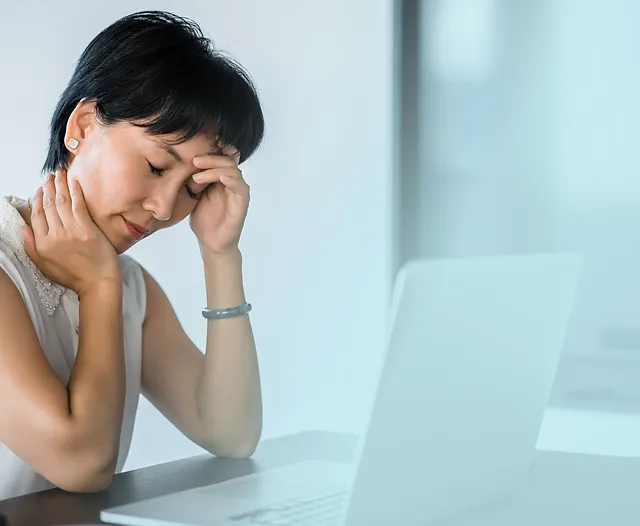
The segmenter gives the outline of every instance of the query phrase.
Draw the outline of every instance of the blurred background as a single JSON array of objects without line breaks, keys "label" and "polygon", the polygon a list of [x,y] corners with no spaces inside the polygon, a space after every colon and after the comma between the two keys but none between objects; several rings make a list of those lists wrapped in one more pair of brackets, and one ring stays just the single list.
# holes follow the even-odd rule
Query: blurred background
[{"label": "blurred background", "polygon": [[585,255],[585,267],[551,401],[537,444],[541,448],[636,457],[640,451],[640,396],[639,261],[640,188],[637,151],[640,75],[634,52],[640,42],[633,22],[640,13],[640,5],[631,1],[569,0],[427,0],[400,2],[401,48],[400,98],[402,121],[399,128],[407,134],[400,143],[400,164],[394,172],[401,189],[397,206],[397,259],[525,252],[578,251]]},{"label": "blurred background", "polygon": [[[320,2],[235,0],[127,2],[0,0],[0,142],[6,147],[0,181],[3,194],[29,196],[39,183],[51,114],[82,50],[99,31],[125,14],[144,9],[164,9],[195,19],[219,47],[229,52],[249,70],[259,89],[268,125],[263,149],[242,169],[252,188],[252,204],[242,240],[247,298],[253,305],[252,320],[260,354],[265,410],[264,439],[307,429],[359,432],[366,420],[384,350],[390,292],[396,270],[410,258],[575,250],[585,253],[586,265],[554,390],[539,438],[540,448],[636,457],[640,452],[640,279],[635,269],[640,259],[640,180],[636,174],[640,75],[635,51],[640,43],[634,22],[640,14],[640,5],[628,0],[327,0]],[[193,342],[205,348],[204,278],[196,242],[187,222],[147,240],[131,252],[162,284]],[[127,470],[200,453],[147,402],[142,399]]]}]

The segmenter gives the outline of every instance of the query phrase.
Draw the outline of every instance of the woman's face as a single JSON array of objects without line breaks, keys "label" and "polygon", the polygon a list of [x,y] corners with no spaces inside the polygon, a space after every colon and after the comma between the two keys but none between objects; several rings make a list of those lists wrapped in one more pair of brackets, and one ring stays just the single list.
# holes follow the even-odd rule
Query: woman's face
[{"label": "woman's face", "polygon": [[149,136],[145,129],[126,122],[104,127],[93,118],[93,113],[82,114],[82,107],[78,107],[68,122],[66,141],[73,136],[80,144],[72,153],[68,173],[69,180],[77,180],[82,188],[89,211],[94,221],[110,241],[118,253],[123,253],[138,241],[154,232],[177,224],[193,211],[206,185],[194,183],[192,176],[199,171],[193,164],[194,157],[210,154],[215,151],[208,139],[201,135],[181,144],[169,146],[170,137]]}]

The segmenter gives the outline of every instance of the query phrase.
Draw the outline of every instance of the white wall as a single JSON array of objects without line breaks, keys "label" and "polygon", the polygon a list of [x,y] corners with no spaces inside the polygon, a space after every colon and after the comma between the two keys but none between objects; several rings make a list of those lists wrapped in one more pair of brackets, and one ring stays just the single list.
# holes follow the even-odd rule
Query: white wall
[{"label": "white wall", "polygon": [[[121,16],[142,9],[167,9],[196,19],[219,46],[229,51],[248,68],[259,86],[267,121],[267,138],[261,151],[244,169],[252,190],[252,204],[242,243],[248,300],[254,305],[252,319],[259,347],[264,393],[266,438],[308,428],[358,430],[363,421],[383,343],[391,257],[391,8],[389,0],[299,2],[295,0],[175,1],[50,2],[25,0],[0,3],[0,106],[3,159],[0,182],[4,194],[29,195],[36,186],[45,151],[49,117],[82,49],[98,31]],[[206,328],[199,312],[204,302],[204,283],[196,245],[186,223],[141,244],[132,252],[162,283],[190,336],[203,348]],[[170,460],[199,452],[143,400],[137,422],[128,468]]]}]

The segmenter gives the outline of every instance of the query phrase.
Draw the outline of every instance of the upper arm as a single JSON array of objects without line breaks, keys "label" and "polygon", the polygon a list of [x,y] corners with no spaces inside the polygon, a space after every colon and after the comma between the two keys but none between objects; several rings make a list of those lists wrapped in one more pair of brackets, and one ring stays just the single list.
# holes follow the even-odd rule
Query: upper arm
[{"label": "upper arm", "polygon": [[204,363],[204,356],[184,331],[165,293],[153,277],[143,268],[147,296],[145,320],[143,328],[142,383],[143,393],[160,412],[186,436],[196,444],[203,446],[205,440],[201,435],[200,419],[198,415],[196,399],[197,389]]},{"label": "upper arm", "polygon": [[74,440],[66,387],[56,375],[42,350],[29,313],[22,296],[14,283],[4,270],[0,269],[0,400],[4,400],[0,407],[0,441],[35,470],[54,484],[65,489],[82,491],[86,484],[94,484],[83,479],[85,473],[80,449]]}]

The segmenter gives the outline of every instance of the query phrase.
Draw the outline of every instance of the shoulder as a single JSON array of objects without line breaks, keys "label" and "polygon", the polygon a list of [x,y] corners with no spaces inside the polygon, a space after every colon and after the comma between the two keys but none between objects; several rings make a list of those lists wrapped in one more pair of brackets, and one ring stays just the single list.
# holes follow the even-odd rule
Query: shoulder
[{"label": "shoulder", "polygon": [[144,321],[149,322],[150,320],[162,322],[166,321],[168,316],[173,316],[173,308],[169,300],[167,295],[152,273],[141,264],[128,256],[123,256],[127,259],[123,264],[123,276],[125,273],[125,266],[135,266],[136,269],[137,279],[143,283],[145,299],[145,306]]},{"label": "shoulder", "polygon": [[141,273],[143,272],[143,268],[141,264],[131,256],[122,253],[119,257],[124,279],[130,279],[139,278]]},{"label": "shoulder", "polygon": [[126,285],[136,286],[145,289],[148,287],[150,280],[153,280],[148,272],[140,262],[128,255],[123,254],[119,256],[120,260],[123,279]]},{"label": "shoulder", "polygon": [[14,202],[15,198],[2,196],[0,199],[0,246],[5,254],[12,255],[18,255],[24,251],[24,234],[22,230],[25,223],[21,215],[15,207]]},{"label": "shoulder", "polygon": [[147,286],[145,276],[146,272],[140,263],[130,256],[123,254],[119,256],[120,260],[124,289],[126,295],[125,300],[130,302],[134,302],[141,314],[143,321],[147,310]]},{"label": "shoulder", "polygon": [[0,196],[0,267],[11,279],[26,299],[26,292],[30,285],[37,286],[33,277],[34,273],[31,263],[24,250],[24,235],[22,228],[25,224],[20,214],[14,205],[13,198]]},{"label": "shoulder", "polygon": [[158,317],[159,312],[165,311],[169,303],[166,295],[162,288],[149,271],[140,263],[130,256],[126,255],[120,255],[121,267],[125,286],[136,291],[136,300],[140,307],[143,314],[143,320],[146,321],[151,317]]}]

